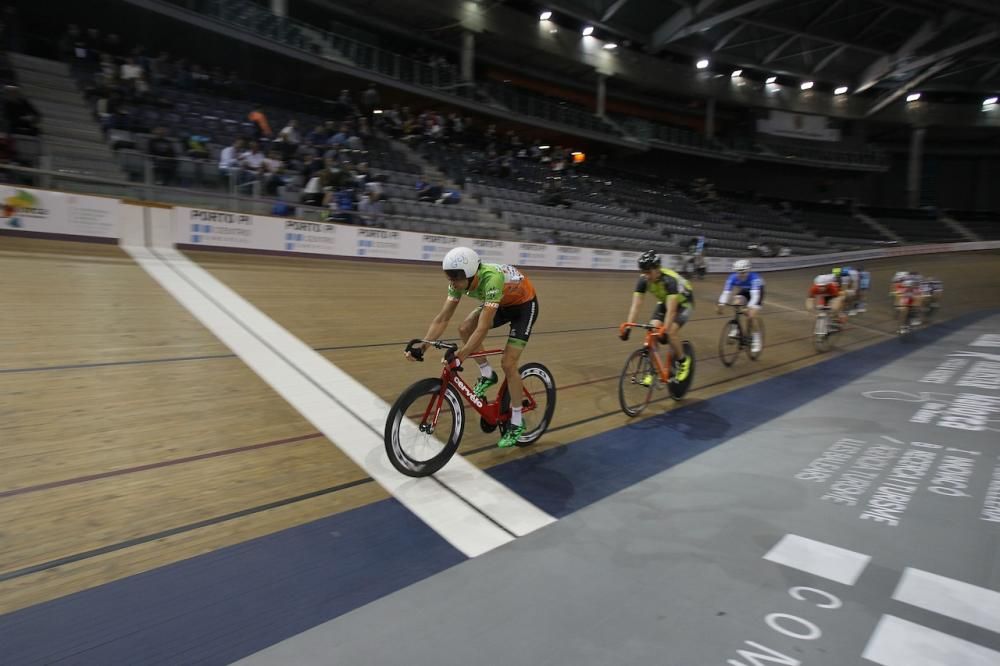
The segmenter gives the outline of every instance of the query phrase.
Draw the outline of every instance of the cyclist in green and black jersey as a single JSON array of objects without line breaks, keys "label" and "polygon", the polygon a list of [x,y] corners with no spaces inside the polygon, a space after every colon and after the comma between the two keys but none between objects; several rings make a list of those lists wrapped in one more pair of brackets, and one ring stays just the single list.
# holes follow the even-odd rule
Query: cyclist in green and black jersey
[{"label": "cyclist in green and black jersey", "polygon": [[[662,268],[660,256],[654,250],[648,250],[639,257],[638,265],[642,275],[635,287],[632,302],[626,322],[635,322],[644,294],[648,291],[656,297],[658,304],[652,315],[650,324],[661,328],[668,335],[673,354],[672,374],[679,381],[684,381],[690,372],[691,359],[685,356],[683,346],[678,334],[680,329],[687,321],[693,312],[694,297],[690,282],[672,270]],[[623,326],[620,335],[621,340],[627,340],[631,329]]]}]

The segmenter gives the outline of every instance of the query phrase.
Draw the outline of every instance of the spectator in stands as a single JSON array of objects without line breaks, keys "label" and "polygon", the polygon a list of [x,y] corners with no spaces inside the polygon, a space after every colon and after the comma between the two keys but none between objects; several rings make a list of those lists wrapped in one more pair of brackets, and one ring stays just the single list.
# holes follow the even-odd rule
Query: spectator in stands
[{"label": "spectator in stands", "polygon": [[290,118],[286,125],[279,133],[276,142],[280,142],[280,147],[283,159],[287,160],[297,153],[301,139],[297,127],[296,119]]},{"label": "spectator in stands", "polygon": [[273,196],[279,193],[280,188],[283,188],[287,184],[286,166],[278,150],[271,150],[262,162],[261,169],[261,175],[265,194],[269,196]]},{"label": "spectator in stands", "polygon": [[188,138],[187,147],[187,156],[193,159],[206,159],[211,155],[208,147],[209,137],[201,135],[193,134]]},{"label": "spectator in stands", "polygon": [[359,152],[366,150],[363,142],[357,131],[351,131],[347,141],[347,147],[351,150]]},{"label": "spectator in stands", "polygon": [[203,163],[209,158],[211,154],[208,147],[209,137],[201,135],[194,134],[188,137],[186,154],[193,162],[194,177],[196,182],[200,184],[204,182],[204,174]]},{"label": "spectator in stands", "polygon": [[417,191],[417,200],[425,202],[436,202],[442,195],[444,190],[443,187],[420,181],[418,181],[416,185]]},{"label": "spectator in stands", "polygon": [[36,136],[40,133],[39,124],[41,120],[41,115],[33,104],[21,94],[20,90],[17,86],[9,85],[4,88],[5,97],[4,104],[4,113],[8,130],[12,133],[32,136]]},{"label": "spectator in stands", "polygon": [[257,103],[248,115],[248,119],[254,126],[254,136],[258,141],[264,138],[271,138],[273,134],[267,118],[261,106]]},{"label": "spectator in stands", "polygon": [[323,125],[318,125],[306,136],[306,144],[314,148],[324,146],[326,142],[327,136],[325,131]]},{"label": "spectator in stands", "polygon": [[266,158],[257,141],[251,141],[248,150],[241,155],[241,162],[246,169],[256,174],[259,174]]},{"label": "spectator in stands", "polygon": [[168,185],[172,183],[176,175],[177,167],[176,152],[172,142],[167,136],[165,127],[156,127],[154,131],[154,135],[150,140],[148,146],[148,154],[152,157],[155,185]]},{"label": "spectator in stands", "polygon": [[220,175],[225,179],[238,176],[241,169],[241,158],[245,148],[244,141],[242,138],[236,138],[231,145],[223,149],[220,156],[219,169]]},{"label": "spectator in stands", "polygon": [[328,191],[331,160],[324,160],[317,155],[313,160],[320,159],[320,168],[311,171],[305,175],[306,179],[306,184],[302,192],[301,200],[303,204],[311,206],[322,206]]},{"label": "spectator in stands", "polygon": [[334,149],[338,149],[347,145],[349,137],[350,127],[346,124],[342,124],[339,130],[328,139],[327,144]]},{"label": "spectator in stands", "polygon": [[144,72],[141,66],[136,62],[135,58],[129,58],[121,65],[119,77],[129,98],[142,98],[148,90],[144,77]]},{"label": "spectator in stands", "polygon": [[366,226],[380,226],[382,222],[383,204],[376,190],[366,189],[362,195],[358,205],[359,218],[362,224]]}]

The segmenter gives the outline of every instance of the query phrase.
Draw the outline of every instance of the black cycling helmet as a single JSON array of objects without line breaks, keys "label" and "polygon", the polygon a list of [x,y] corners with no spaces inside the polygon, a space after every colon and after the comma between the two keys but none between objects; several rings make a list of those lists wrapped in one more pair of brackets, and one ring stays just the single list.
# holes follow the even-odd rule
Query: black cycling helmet
[{"label": "black cycling helmet", "polygon": [[661,260],[659,255],[653,250],[647,250],[638,258],[638,267],[643,271],[661,267]]}]

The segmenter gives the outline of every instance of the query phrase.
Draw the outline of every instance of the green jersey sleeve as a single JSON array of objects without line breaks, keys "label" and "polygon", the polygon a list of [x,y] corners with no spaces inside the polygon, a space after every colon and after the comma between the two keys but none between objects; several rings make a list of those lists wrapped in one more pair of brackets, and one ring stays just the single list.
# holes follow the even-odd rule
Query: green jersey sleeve
[{"label": "green jersey sleeve", "polygon": [[447,295],[449,299],[457,301],[461,299],[462,293],[460,290],[455,289],[449,285],[447,291]]}]

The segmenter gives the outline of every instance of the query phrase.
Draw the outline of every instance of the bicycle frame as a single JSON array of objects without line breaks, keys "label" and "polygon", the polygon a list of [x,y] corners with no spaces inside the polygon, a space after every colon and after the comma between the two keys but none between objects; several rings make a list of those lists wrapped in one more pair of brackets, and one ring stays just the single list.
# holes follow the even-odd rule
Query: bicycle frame
[{"label": "bicycle frame", "polygon": [[[658,351],[659,342],[658,327],[647,324],[641,324],[628,321],[627,326],[631,328],[642,328],[646,329],[645,338],[643,345],[647,350],[653,364],[661,381],[665,383],[669,382],[670,378],[670,359],[668,358],[664,361],[661,361]],[[669,357],[673,354],[670,345],[664,345],[666,348],[665,354]]]},{"label": "bicycle frame", "polygon": [[[422,423],[430,423],[431,427],[436,427],[438,419],[448,385],[453,386],[466,400],[473,409],[480,414],[484,421],[491,426],[510,419],[511,411],[501,412],[501,400],[507,389],[507,381],[505,377],[497,394],[497,399],[492,402],[487,402],[476,396],[472,388],[467,385],[457,371],[446,364],[442,369],[441,380],[441,388],[436,398],[431,400],[423,416]],[[536,408],[537,404],[534,398],[522,384],[522,409],[525,414]],[[473,359],[502,354],[504,349],[493,349],[471,354],[468,358]],[[453,353],[453,348],[449,347],[444,347]],[[433,410],[433,419],[428,420]]]}]

